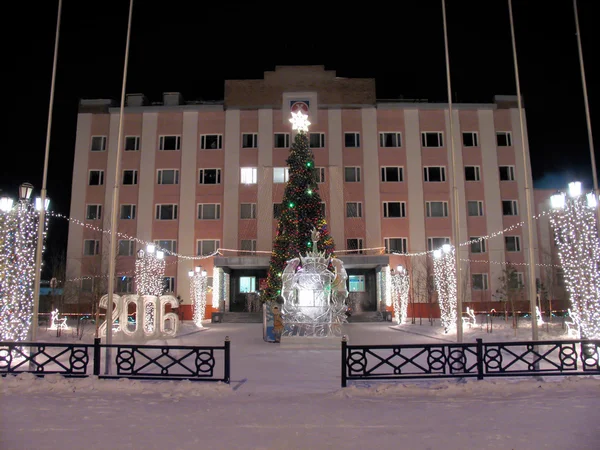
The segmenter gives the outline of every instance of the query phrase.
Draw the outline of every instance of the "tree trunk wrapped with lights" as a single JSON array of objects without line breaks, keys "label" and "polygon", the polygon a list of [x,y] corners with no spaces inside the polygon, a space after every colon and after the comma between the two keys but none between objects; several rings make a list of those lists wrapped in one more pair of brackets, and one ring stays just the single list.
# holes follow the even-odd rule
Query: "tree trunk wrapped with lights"
[{"label": "tree trunk wrapped with lights", "polygon": [[[275,301],[281,293],[282,281],[281,277],[287,261],[296,258],[301,254],[310,251],[318,251],[323,253],[326,258],[332,255],[335,247],[326,222],[316,179],[313,154],[310,148],[307,134],[308,124],[305,116],[300,112],[295,114],[293,119],[294,129],[298,130],[287,161],[289,168],[289,180],[285,189],[276,235],[273,246],[267,281],[267,286],[263,295],[263,299],[268,302]],[[314,228],[319,234],[318,248],[312,249],[311,233]]]}]

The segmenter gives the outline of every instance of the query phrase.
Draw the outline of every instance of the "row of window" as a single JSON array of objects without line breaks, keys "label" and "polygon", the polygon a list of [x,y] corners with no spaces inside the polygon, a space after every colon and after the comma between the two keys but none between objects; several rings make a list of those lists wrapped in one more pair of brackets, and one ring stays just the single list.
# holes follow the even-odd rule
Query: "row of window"
[{"label": "row of window", "polygon": [[[180,181],[180,169],[157,169],[156,183],[160,185],[177,185]],[[393,166],[381,167],[381,182],[404,182],[404,168]],[[429,166],[423,168],[424,182],[446,182],[446,168],[442,166]],[[199,184],[221,184],[222,169],[199,169]],[[242,167],[240,171],[240,183],[245,184],[257,184],[258,167]],[[361,167],[344,167],[344,182],[361,182]],[[273,183],[285,183],[289,181],[289,167],[273,167]],[[121,181],[123,185],[138,185],[138,169],[124,169]],[[465,166],[465,181],[481,181],[481,171],[480,166]],[[499,166],[499,173],[500,181],[515,181],[515,166]],[[90,170],[88,184],[94,186],[104,185],[104,170]],[[315,176],[318,183],[325,183],[325,167],[315,167]]]},{"label": "row of window", "polygon": [[[379,146],[383,148],[401,148],[403,143],[401,132],[379,132]],[[421,132],[421,147],[438,148],[444,146],[444,132]],[[207,134],[200,136],[200,148],[204,150],[223,149],[223,134]],[[176,151],[181,149],[181,135],[165,135],[159,137],[159,151]],[[345,132],[344,137],[344,147],[349,148],[357,148],[361,146],[360,132]],[[258,148],[258,133],[241,133],[241,148]],[[290,133],[274,133],[273,148],[290,148]],[[325,133],[309,133],[309,144],[311,148],[322,148],[326,147]],[[478,132],[462,132],[463,147],[479,147]],[[124,136],[124,151],[140,151],[140,136]],[[496,143],[498,147],[512,146],[512,132],[500,131],[496,133]],[[95,151],[105,151],[107,147],[107,136],[92,136],[90,150]]]},{"label": "row of window", "polygon": [[[115,280],[115,291],[119,293],[133,293],[134,278],[130,276],[118,276]],[[175,277],[165,276],[167,277],[163,277],[163,293],[175,293]],[[81,283],[81,291],[85,293],[89,293],[93,292],[94,286],[94,278],[84,278]]]},{"label": "row of window", "polygon": [[[407,213],[406,201],[387,201],[382,203],[383,218],[407,218]],[[221,203],[199,203],[197,207],[197,218],[201,220],[219,220],[221,216]],[[425,206],[426,217],[437,218],[449,216],[449,205],[447,201],[426,201]],[[178,204],[156,204],[155,220],[178,220]],[[346,202],[346,218],[363,218],[363,202]],[[257,203],[240,203],[240,219],[257,219]],[[484,208],[483,201],[475,200],[467,202],[467,214],[471,217],[484,216]],[[515,216],[519,214],[517,200],[502,200],[502,212],[504,216]],[[136,216],[136,204],[121,204],[119,218],[123,220],[134,220]],[[86,209],[86,220],[100,220],[102,216],[102,204],[87,204]],[[283,205],[279,203],[273,203],[273,218],[278,220],[283,210]],[[321,201],[321,213],[325,216],[325,203]]]},{"label": "row of window", "polygon": [[[391,237],[384,239],[384,245],[386,253],[408,253],[408,239],[403,237]],[[197,255],[211,255],[220,247],[220,240],[207,239],[197,240]],[[135,256],[135,240],[118,240],[118,256]],[[482,254],[487,253],[487,247],[485,239],[480,241],[481,237],[470,237],[471,244],[470,247],[471,254]],[[521,252],[521,247],[520,236],[504,236],[506,252]],[[100,254],[100,241],[92,239],[90,240],[85,240],[83,251],[85,256],[92,256]],[[427,239],[427,247],[429,251],[439,248],[446,244],[450,244],[450,237],[431,237]],[[362,255],[364,247],[364,242],[362,238],[350,238],[346,240],[346,248]],[[160,248],[169,252],[177,252],[177,240],[154,240],[155,244]],[[241,250],[246,251],[256,251],[256,239],[245,239],[241,241]]]}]

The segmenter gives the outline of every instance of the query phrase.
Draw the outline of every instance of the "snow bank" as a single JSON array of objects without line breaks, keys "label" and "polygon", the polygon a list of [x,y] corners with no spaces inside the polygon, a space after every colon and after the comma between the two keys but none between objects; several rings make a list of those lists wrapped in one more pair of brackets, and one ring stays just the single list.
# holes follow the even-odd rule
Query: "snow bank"
[{"label": "snow bank", "polygon": [[194,382],[186,380],[178,381],[154,381],[122,379],[100,379],[94,376],[86,378],[66,378],[56,374],[49,374],[42,378],[29,373],[23,373],[15,376],[9,375],[5,377],[0,377],[0,394],[62,393],[68,393],[77,392],[89,394],[94,393],[109,392],[127,394],[159,394],[164,397],[187,397],[194,396],[201,397],[208,396],[216,397],[229,395],[233,391],[229,385],[219,382]]},{"label": "snow bank", "polygon": [[485,380],[463,379],[459,381],[453,380],[431,380],[414,383],[408,383],[383,381],[379,382],[369,380],[365,383],[349,381],[357,384],[337,391],[331,395],[334,397],[346,398],[357,397],[390,397],[394,396],[405,397],[421,397],[425,396],[434,397],[488,397],[517,396],[542,390],[556,392],[563,392],[584,391],[596,394],[600,393],[600,377],[573,376],[572,377],[556,378],[539,380],[527,379],[501,379]]}]

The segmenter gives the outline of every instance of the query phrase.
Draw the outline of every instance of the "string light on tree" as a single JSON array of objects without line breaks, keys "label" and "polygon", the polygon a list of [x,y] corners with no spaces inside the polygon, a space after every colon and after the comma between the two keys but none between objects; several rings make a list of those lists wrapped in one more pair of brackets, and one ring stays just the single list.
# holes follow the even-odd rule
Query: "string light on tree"
[{"label": "string light on tree", "polygon": [[189,272],[190,282],[190,295],[193,306],[193,320],[196,326],[203,328],[202,321],[204,318],[206,306],[207,282],[207,272],[201,269],[203,268],[199,266]]},{"label": "string light on tree", "polygon": [[595,210],[598,201],[592,192],[582,196],[582,187],[580,182],[571,182],[569,186],[569,195],[562,193],[551,196],[552,213],[550,219],[554,232],[560,260],[563,268],[565,282],[572,306],[570,310],[572,318],[582,338],[595,339],[600,338],[600,244],[598,236],[598,227]]},{"label": "string light on tree", "polygon": [[[162,295],[164,288],[164,278],[165,266],[164,253],[156,248],[152,243],[146,247],[146,251],[142,250],[138,251],[135,270],[136,287],[138,295],[144,296],[145,295],[158,297]],[[154,302],[146,302],[144,309],[145,319],[144,321],[145,331],[151,334],[154,330],[155,306]]]},{"label": "string light on tree", "polygon": [[456,329],[457,311],[456,270],[454,254],[455,250],[453,246],[446,244],[441,248],[434,251],[434,276],[440,311],[441,319],[441,323],[445,333],[449,333]]},{"label": "string light on tree", "polygon": [[400,325],[406,322],[407,317],[408,301],[410,282],[408,271],[402,266],[398,265],[395,272],[392,276],[392,296],[394,304],[394,318],[397,324]]},{"label": "string light on tree", "polygon": [[[19,187],[19,200],[14,206],[12,199],[5,197],[0,200],[0,340],[7,341],[25,341],[31,326],[33,312],[35,268],[35,255],[37,244],[37,225],[39,218],[39,212],[29,200],[33,191],[33,186],[26,182]],[[41,203],[38,199],[36,203],[41,207]],[[48,221],[44,225],[47,230]],[[42,236],[46,236],[45,230]]]}]

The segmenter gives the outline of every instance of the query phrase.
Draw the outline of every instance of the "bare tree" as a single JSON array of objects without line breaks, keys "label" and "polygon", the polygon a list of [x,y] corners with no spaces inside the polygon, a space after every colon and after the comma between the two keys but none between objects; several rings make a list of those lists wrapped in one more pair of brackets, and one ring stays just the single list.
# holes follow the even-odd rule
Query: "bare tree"
[{"label": "bare tree", "polygon": [[519,279],[517,270],[508,264],[503,270],[501,276],[499,277],[500,285],[494,296],[498,301],[504,302],[505,320],[507,320],[508,312],[507,305],[510,304],[512,316],[512,324],[516,334],[517,322],[515,303],[520,297],[522,298],[524,288],[523,283]]}]

